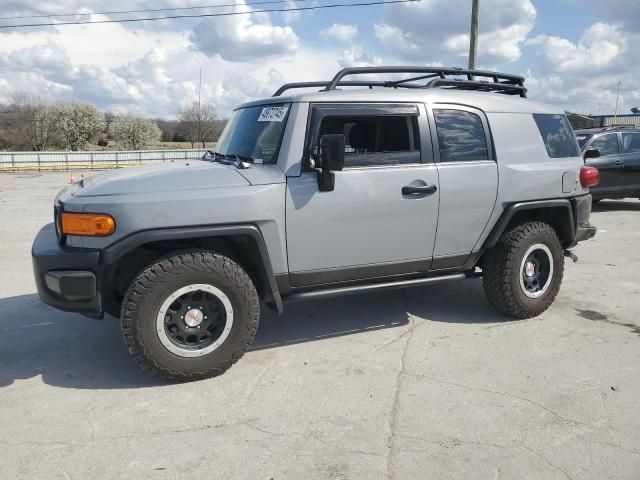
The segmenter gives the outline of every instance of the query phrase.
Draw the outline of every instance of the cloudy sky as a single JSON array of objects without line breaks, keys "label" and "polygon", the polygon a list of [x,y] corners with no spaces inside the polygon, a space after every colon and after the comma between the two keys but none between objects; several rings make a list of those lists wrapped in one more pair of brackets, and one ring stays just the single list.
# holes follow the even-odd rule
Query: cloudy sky
[{"label": "cloudy sky", "polygon": [[[283,4],[247,6],[265,0],[235,0],[235,7],[144,14],[148,16],[241,11],[252,11],[250,15],[76,26],[0,29],[0,102],[5,102],[13,90],[36,90],[52,99],[73,98],[88,100],[106,110],[168,118],[197,95],[199,72],[202,68],[202,99],[217,106],[222,117],[242,101],[271,95],[282,82],[330,79],[340,67],[387,64],[466,66],[471,0],[422,0],[418,2],[361,8],[326,9],[306,12],[256,13],[255,9],[282,8]],[[640,0],[481,0],[478,67],[526,75],[530,97],[584,113],[613,113],[616,84],[621,81],[620,111],[626,113],[640,102]],[[234,0],[124,0],[3,0],[0,25],[57,20],[48,18],[8,19],[13,16],[60,14],[232,4]],[[284,7],[333,3],[354,3],[359,0],[288,0]],[[62,20],[131,18],[139,14],[113,14],[58,18]]]}]

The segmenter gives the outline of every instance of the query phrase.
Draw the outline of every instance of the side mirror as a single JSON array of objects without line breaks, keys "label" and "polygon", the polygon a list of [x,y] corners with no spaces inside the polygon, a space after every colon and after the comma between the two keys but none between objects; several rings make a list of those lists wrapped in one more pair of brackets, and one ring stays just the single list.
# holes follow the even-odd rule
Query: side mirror
[{"label": "side mirror", "polygon": [[343,169],[344,165],[345,137],[343,134],[325,134],[320,139],[320,170],[318,173],[318,185],[320,191],[330,191],[334,190],[335,182],[335,176],[333,171],[339,171]]},{"label": "side mirror", "polygon": [[586,160],[600,157],[600,153],[599,150],[595,149],[587,149],[583,154],[583,159]]}]

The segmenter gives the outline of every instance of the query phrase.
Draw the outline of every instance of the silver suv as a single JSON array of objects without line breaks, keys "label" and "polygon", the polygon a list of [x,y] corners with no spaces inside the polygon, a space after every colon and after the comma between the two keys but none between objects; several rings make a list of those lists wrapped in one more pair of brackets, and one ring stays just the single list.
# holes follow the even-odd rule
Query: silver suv
[{"label": "silver suv", "polygon": [[[55,222],[42,228],[33,244],[34,271],[40,297],[47,305],[100,318],[106,312],[121,319],[123,339],[138,364],[171,379],[188,380],[220,375],[242,356],[255,338],[261,301],[279,313],[287,301],[418,286],[435,282],[482,277],[488,300],[502,313],[522,319],[538,315],[552,304],[562,281],[565,255],[576,259],[570,249],[597,231],[588,221],[592,204],[588,187],[598,182],[598,170],[584,165],[574,133],[561,109],[527,100],[522,77],[491,72],[425,67],[370,67],[343,69],[330,81],[285,85],[271,98],[244,104],[234,111],[215,148],[200,161],[184,161],[113,171],[84,179],[60,192],[55,201]],[[320,92],[292,94],[292,89],[322,87]],[[365,74],[376,74],[376,81],[361,80]],[[343,80],[357,74],[358,80]]]}]

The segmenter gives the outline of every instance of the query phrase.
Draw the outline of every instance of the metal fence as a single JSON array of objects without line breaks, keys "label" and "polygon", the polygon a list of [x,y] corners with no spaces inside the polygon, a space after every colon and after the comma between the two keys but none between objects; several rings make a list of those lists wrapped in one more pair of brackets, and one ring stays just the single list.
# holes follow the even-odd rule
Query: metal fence
[{"label": "metal fence", "polygon": [[177,149],[173,150],[116,151],[46,152],[0,152],[0,171],[58,171],[107,169],[178,160],[200,159],[204,153],[205,149]]}]

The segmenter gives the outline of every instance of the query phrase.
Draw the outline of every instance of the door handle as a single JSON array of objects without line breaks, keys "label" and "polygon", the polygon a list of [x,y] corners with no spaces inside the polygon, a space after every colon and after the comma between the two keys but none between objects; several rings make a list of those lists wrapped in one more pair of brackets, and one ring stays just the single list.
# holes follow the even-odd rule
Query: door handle
[{"label": "door handle", "polygon": [[436,185],[423,185],[425,186],[420,185],[416,186],[412,185],[409,185],[402,187],[402,196],[417,195],[421,195],[426,196],[434,194],[437,190]]},{"label": "door handle", "polygon": [[616,161],[615,159],[615,164],[617,165],[621,165],[623,164],[623,160],[617,159]]}]

